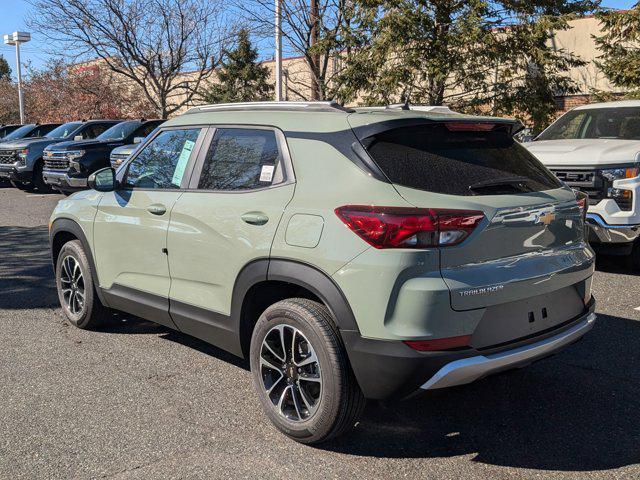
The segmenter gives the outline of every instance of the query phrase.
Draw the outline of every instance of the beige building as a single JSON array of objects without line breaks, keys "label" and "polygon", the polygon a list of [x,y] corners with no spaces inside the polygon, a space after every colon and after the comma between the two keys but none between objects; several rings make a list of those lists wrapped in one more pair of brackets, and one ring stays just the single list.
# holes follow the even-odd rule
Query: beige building
[{"label": "beige building", "polygon": [[597,47],[593,37],[601,35],[600,23],[593,15],[569,22],[571,28],[567,30],[556,32],[552,41],[552,46],[557,49],[562,49],[578,56],[586,62],[585,66],[574,68],[569,72],[570,77],[575,81],[581,91],[577,94],[557,98],[558,109],[564,111],[576,106],[589,103],[592,91],[603,91],[621,95],[626,92],[618,88],[610,83],[596,65],[595,61],[601,54]]}]

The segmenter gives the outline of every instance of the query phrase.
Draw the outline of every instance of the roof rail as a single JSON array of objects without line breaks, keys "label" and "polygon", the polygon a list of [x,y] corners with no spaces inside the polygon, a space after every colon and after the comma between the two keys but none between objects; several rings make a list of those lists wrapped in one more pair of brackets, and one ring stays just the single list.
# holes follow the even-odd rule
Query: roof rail
[{"label": "roof rail", "polygon": [[194,107],[188,110],[185,114],[190,114],[211,111],[235,111],[258,110],[295,111],[332,111],[353,112],[353,110],[342,106],[334,101],[261,101],[259,102],[247,102],[231,103],[213,104]]}]

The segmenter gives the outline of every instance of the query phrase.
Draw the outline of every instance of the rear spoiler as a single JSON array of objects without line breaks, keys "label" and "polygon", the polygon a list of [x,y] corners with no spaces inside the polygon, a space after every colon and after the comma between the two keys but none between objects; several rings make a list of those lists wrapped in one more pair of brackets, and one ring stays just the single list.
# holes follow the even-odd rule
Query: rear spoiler
[{"label": "rear spoiler", "polygon": [[488,131],[492,129],[482,127],[484,126],[493,125],[493,129],[505,128],[512,137],[525,128],[521,121],[516,119],[511,119],[484,117],[467,117],[457,118],[453,114],[450,118],[413,118],[395,119],[352,128],[358,139],[362,142],[366,139],[382,132],[404,127],[410,127],[422,125],[431,125],[435,123],[455,124],[460,131],[465,130],[467,125],[469,130],[473,130],[473,126],[477,126],[479,130]]}]

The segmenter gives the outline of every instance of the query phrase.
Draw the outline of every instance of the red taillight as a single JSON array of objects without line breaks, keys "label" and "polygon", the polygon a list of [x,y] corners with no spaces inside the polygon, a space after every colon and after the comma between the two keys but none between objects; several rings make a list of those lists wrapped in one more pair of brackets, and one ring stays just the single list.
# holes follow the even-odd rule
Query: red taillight
[{"label": "red taillight", "polygon": [[588,209],[588,194],[585,193],[581,191],[575,190],[574,191],[576,196],[576,200],[581,212],[583,219],[586,219],[586,217]]},{"label": "red taillight", "polygon": [[587,203],[586,199],[582,198],[577,200],[577,203],[579,207],[583,213],[586,211],[587,207]]},{"label": "red taillight", "polygon": [[445,122],[444,124],[449,131],[479,131],[484,132],[493,130],[496,125],[495,123],[481,122]]},{"label": "red taillight", "polygon": [[448,350],[456,348],[467,347],[471,338],[471,335],[452,337],[431,340],[413,341],[405,341],[403,342],[411,348],[418,351],[435,351]]},{"label": "red taillight", "polygon": [[394,207],[357,206],[343,206],[335,210],[338,217],[353,231],[371,245],[378,249],[389,248],[426,248],[457,245],[466,239],[484,218],[484,212],[469,210],[435,209],[425,209]]}]

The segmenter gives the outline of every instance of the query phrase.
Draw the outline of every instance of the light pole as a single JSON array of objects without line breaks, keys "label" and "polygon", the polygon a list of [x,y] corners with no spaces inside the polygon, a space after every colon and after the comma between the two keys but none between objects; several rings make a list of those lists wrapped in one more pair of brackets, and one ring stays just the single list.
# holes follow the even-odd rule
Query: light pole
[{"label": "light pole", "polygon": [[24,106],[22,87],[20,52],[20,46],[22,43],[26,43],[32,39],[30,33],[24,32],[14,32],[13,34],[4,34],[4,43],[8,45],[15,45],[16,49],[17,78],[18,82],[18,94],[19,100],[20,120],[23,125],[25,123]]},{"label": "light pole", "polygon": [[282,101],[282,42],[281,19],[282,21],[281,4],[282,0],[275,0],[275,48],[275,68],[276,86],[275,90],[276,96],[276,101]]}]

